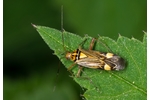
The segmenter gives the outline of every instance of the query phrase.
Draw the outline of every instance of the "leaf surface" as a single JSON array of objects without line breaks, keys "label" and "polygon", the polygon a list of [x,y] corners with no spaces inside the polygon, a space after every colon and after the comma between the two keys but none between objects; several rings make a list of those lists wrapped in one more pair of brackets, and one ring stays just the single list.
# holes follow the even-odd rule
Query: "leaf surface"
[{"label": "leaf surface", "polygon": [[[115,41],[107,37],[100,36],[98,37],[93,50],[95,50],[103,52],[111,52],[120,56],[125,59],[126,63],[126,67],[124,70],[120,71],[109,71],[93,69],[84,68],[80,78],[73,77],[74,80],[82,87],[86,88],[86,92],[82,95],[88,100],[123,100],[135,100],[145,100],[147,95],[147,78],[146,55],[146,45],[147,37],[146,32],[144,35],[143,42],[140,41],[134,38],[129,39],[129,38],[119,35],[117,41]],[[62,36],[62,32],[55,29],[42,26],[37,26],[33,25],[39,33],[43,39],[54,52],[54,53],[61,61],[65,66],[66,68],[70,67],[73,63],[73,62],[66,59],[65,57],[65,53],[68,52],[72,52],[78,48],[79,44],[83,42],[84,38],[81,37],[72,33],[64,31],[63,34],[63,38]],[[90,44],[92,37],[86,36],[87,40],[85,43],[82,48],[84,49],[88,49]],[[76,65],[71,69],[74,74],[76,74],[78,70],[78,69],[77,65]]]}]

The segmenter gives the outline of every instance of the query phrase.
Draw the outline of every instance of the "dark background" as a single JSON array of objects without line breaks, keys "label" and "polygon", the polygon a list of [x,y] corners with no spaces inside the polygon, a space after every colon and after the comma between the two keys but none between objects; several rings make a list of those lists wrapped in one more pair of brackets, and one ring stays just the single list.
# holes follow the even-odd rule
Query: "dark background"
[{"label": "dark background", "polygon": [[[93,0],[95,1],[87,0],[51,0],[4,0],[4,34],[3,41],[4,45],[3,48],[4,54],[3,56],[4,60],[3,75],[4,73],[3,79],[4,89],[3,87],[4,95],[4,100],[78,100],[82,98],[80,96],[83,92],[82,88],[77,84],[69,77],[69,73],[61,63],[59,65],[59,60],[53,53],[42,39],[38,33],[31,25],[31,23],[38,25],[46,26],[54,28],[60,30],[60,9],[62,4],[64,7],[64,28],[65,30],[79,35],[83,37],[86,34],[93,37],[97,37],[98,35],[105,36],[112,38],[117,41],[118,33],[122,35],[130,38],[134,37],[142,41],[143,35],[143,30],[146,31],[148,26],[146,25],[147,19],[147,0]],[[56,78],[58,66],[60,70],[59,76]],[[54,85],[56,88],[54,92],[53,91]]]}]

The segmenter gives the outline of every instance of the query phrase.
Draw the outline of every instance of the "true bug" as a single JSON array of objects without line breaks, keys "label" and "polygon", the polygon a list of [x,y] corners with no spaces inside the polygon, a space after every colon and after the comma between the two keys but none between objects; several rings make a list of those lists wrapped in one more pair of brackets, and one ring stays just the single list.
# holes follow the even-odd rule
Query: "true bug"
[{"label": "true bug", "polygon": [[[73,52],[72,53],[68,52],[66,54],[66,58],[72,61],[74,61],[74,63],[79,65],[79,69],[77,75],[78,76],[80,76],[80,73],[82,69],[82,67],[90,68],[95,69],[111,70],[121,70],[125,68],[125,63],[124,59],[119,56],[112,53],[104,53],[97,51],[92,50],[94,45],[95,39],[93,38],[90,45],[89,50],[85,50],[80,47],[82,46],[79,46],[79,48]],[[68,68],[69,71],[73,66],[73,65]]]},{"label": "true bug", "polygon": [[[77,49],[73,52],[67,52],[65,56],[68,60],[74,61],[74,63],[67,69],[69,70],[73,69],[72,68],[75,64],[79,65],[79,69],[77,73],[77,77],[79,77],[82,69],[83,67],[95,69],[112,70],[121,70],[125,68],[125,63],[124,59],[119,56],[112,53],[106,53],[98,51],[93,50],[93,45],[94,47],[95,41],[97,39],[93,38],[91,41],[90,45],[88,50],[82,49],[82,45],[84,44],[86,40],[85,40],[80,44],[78,49]],[[63,30],[64,32],[63,25],[63,9],[62,7],[61,22],[62,38],[63,43],[64,43],[63,36]]]}]

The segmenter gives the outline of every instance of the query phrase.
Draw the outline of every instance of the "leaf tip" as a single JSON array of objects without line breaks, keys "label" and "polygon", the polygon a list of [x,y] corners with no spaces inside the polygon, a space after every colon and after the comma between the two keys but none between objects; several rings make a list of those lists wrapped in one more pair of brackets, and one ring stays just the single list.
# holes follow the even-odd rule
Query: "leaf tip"
[{"label": "leaf tip", "polygon": [[137,40],[132,36],[131,40],[132,39],[133,40]]},{"label": "leaf tip", "polygon": [[118,33],[120,39],[121,36],[122,37],[120,33]]},{"label": "leaf tip", "polygon": [[34,28],[38,28],[37,27],[35,24],[31,23],[31,24]]},{"label": "leaf tip", "polygon": [[147,32],[143,30],[141,31],[145,34],[147,34]]},{"label": "leaf tip", "polygon": [[99,33],[98,35],[98,38],[101,37]]}]

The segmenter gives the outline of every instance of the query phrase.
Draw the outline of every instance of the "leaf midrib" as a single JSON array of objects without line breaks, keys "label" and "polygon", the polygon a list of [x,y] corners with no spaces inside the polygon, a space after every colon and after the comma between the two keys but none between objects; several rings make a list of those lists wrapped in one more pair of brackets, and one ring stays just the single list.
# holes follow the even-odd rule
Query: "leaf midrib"
[{"label": "leaf midrib", "polygon": [[[43,33],[45,33],[47,35],[59,44],[63,46],[68,49],[72,48],[70,49],[73,50],[73,48],[69,47],[58,40],[51,35],[46,32],[47,31],[40,30],[43,31]],[[53,30],[58,31],[58,30],[53,29]],[[41,29],[37,29],[39,30]],[[46,26],[46,28],[47,28],[47,27]],[[60,32],[60,31],[59,30],[59,32]],[[64,30],[64,32],[65,32],[65,31]],[[68,35],[68,32],[67,33]],[[62,32],[62,34],[63,34],[63,33]]]},{"label": "leaf midrib", "polygon": [[111,72],[111,74],[120,80],[123,81],[128,84],[132,86],[138,90],[144,93],[145,94],[147,94],[147,92],[141,88],[137,86],[131,82],[115,74]]},{"label": "leaf midrib", "polygon": [[[137,86],[131,82],[127,80],[125,80],[125,79],[121,77],[116,75],[119,79],[124,80],[125,83],[127,83],[137,89],[145,94],[147,94],[147,92],[141,88]],[[138,67],[138,65],[135,60],[133,56],[129,51],[127,47],[125,45],[123,41],[121,40],[122,43],[126,50],[130,56],[130,57],[133,61],[135,64],[135,65],[137,68],[140,75],[140,79],[142,79],[140,71]],[[120,39],[122,37],[121,35]]]}]

